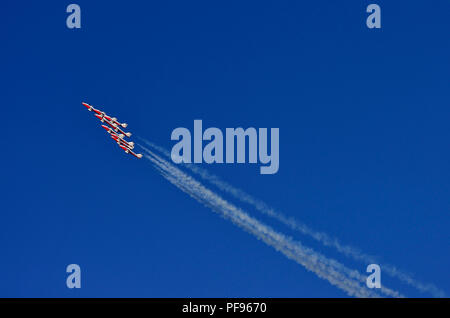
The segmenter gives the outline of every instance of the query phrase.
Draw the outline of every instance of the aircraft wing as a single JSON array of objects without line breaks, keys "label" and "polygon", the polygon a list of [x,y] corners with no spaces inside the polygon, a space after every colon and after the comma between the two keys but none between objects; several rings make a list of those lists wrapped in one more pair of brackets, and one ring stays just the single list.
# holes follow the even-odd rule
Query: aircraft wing
[{"label": "aircraft wing", "polygon": [[82,106],[83,104],[89,111],[93,111],[97,114],[99,115],[103,113],[104,112],[99,111],[101,110],[96,109],[91,105],[88,104],[84,102],[82,102]]},{"label": "aircraft wing", "polygon": [[107,119],[112,117],[99,115],[97,113],[96,117],[103,122],[106,122],[111,128],[117,132],[121,132],[120,133],[125,135],[128,137],[132,136],[131,135],[131,134],[132,133],[123,131],[120,127],[109,119]]},{"label": "aircraft wing", "polygon": [[115,140],[119,145],[123,145],[131,149],[134,149],[134,142],[130,142],[126,141],[122,138],[119,136],[115,134],[111,134],[111,138]]},{"label": "aircraft wing", "polygon": [[125,146],[121,145],[118,146],[123,149],[126,153],[130,153],[131,154],[137,158],[140,158],[138,159],[142,158],[142,154],[137,154],[135,153],[130,149]]}]

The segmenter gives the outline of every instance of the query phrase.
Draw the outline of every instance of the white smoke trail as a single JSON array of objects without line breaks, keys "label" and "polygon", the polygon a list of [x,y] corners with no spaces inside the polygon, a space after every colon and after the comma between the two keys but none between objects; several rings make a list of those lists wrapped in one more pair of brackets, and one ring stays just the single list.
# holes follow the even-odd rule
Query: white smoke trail
[{"label": "white smoke trail", "polygon": [[[282,234],[275,231],[268,226],[260,222],[207,188],[199,182],[170,163],[157,155],[145,147],[141,146],[147,153],[144,157],[152,162],[157,170],[169,181],[177,187],[198,201],[231,221],[275,249],[317,275],[319,277],[328,281],[333,285],[341,289],[351,296],[362,297],[379,297],[378,293],[365,287],[364,285],[366,278],[354,270],[349,269],[336,261],[328,258],[313,250],[304,246],[299,242],[294,241]],[[383,287],[380,291],[387,296],[398,297],[403,297],[396,291]]]},{"label": "white smoke trail", "polygon": [[[343,244],[337,239],[331,237],[325,233],[314,230],[302,223],[292,218],[290,218],[270,207],[264,202],[255,198],[242,190],[237,188],[222,180],[218,177],[199,167],[192,164],[185,164],[183,165],[202,178],[214,185],[219,189],[231,195],[242,202],[252,205],[255,209],[264,214],[275,219],[294,230],[299,232],[312,238],[319,242],[325,246],[334,248],[341,253],[355,260],[363,262],[367,264],[372,263],[379,263],[376,257],[366,254],[353,247]],[[384,273],[396,278],[422,292],[428,292],[435,297],[446,297],[445,292],[441,290],[433,284],[425,284],[416,280],[410,275],[399,270],[394,266],[389,264],[383,263],[382,267]],[[171,155],[166,149],[144,139],[139,138],[150,147],[158,151],[165,156],[170,159]]]}]

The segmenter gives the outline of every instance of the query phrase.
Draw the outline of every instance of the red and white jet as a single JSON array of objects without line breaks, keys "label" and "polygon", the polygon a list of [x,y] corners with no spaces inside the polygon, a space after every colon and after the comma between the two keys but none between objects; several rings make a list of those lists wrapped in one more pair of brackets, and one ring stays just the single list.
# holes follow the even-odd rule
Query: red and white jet
[{"label": "red and white jet", "polygon": [[101,127],[105,129],[117,143],[121,143],[125,144],[131,148],[132,150],[134,146],[134,144],[133,142],[129,142],[125,140],[124,141],[125,135],[123,134],[119,134],[113,131],[113,129],[105,125],[101,125]]},{"label": "red and white jet", "polygon": [[97,117],[101,122],[105,122],[116,132],[120,132],[120,133],[128,137],[132,136],[130,132],[126,132],[121,129],[120,126],[110,120],[112,120],[112,118],[106,115],[100,115],[96,114],[95,117]]},{"label": "red and white jet", "polygon": [[142,158],[142,154],[137,154],[131,150],[134,149],[134,142],[124,140],[125,137],[130,137],[131,133],[127,133],[123,131],[120,127],[126,128],[128,124],[118,122],[116,118],[108,116],[107,114],[99,110],[88,104],[83,102],[82,104],[90,111],[94,111],[97,118],[102,122],[106,122],[108,125],[103,124],[101,125],[111,136],[119,146],[123,150],[127,153],[131,154],[138,158]]},{"label": "red and white jet", "polygon": [[106,113],[94,108],[94,107],[86,103],[82,102],[82,103],[89,111],[93,111],[98,115],[101,117],[95,116],[97,117],[103,121],[102,118],[104,118],[111,122],[124,128],[125,128],[129,125],[127,124],[118,122],[117,118],[108,116]]},{"label": "red and white jet", "polygon": [[142,154],[137,154],[130,149],[125,146],[121,145],[118,146],[123,149],[126,153],[130,153],[131,154],[137,158],[140,158],[138,159],[142,158]]},{"label": "red and white jet", "polygon": [[115,140],[118,145],[124,145],[129,148],[132,149],[134,149],[134,142],[129,142],[124,139],[125,136],[122,134],[117,134],[114,132],[108,127],[104,125],[101,126],[110,134],[112,139]]}]

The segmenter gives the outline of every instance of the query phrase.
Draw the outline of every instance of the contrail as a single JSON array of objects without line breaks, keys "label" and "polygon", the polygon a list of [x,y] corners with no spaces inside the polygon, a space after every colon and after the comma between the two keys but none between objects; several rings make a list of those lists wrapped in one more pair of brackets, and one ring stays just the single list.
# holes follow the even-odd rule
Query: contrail
[{"label": "contrail", "polygon": [[303,246],[299,241],[294,241],[290,238],[276,231],[252,217],[242,210],[206,187],[198,181],[169,162],[155,154],[150,150],[140,145],[147,152],[144,157],[152,162],[154,166],[167,180],[190,196],[222,216],[253,235],[275,249],[317,275],[319,277],[326,280],[335,286],[346,292],[349,296],[364,297],[380,297],[378,291],[386,295],[394,297],[403,297],[399,292],[384,287],[376,291],[369,289],[364,286],[366,278],[355,270],[351,270],[338,262],[328,258],[310,248]]},{"label": "contrail", "polygon": [[[337,239],[331,237],[325,233],[314,230],[302,223],[292,218],[290,218],[270,207],[264,202],[254,197],[242,190],[237,188],[222,180],[220,178],[197,166],[192,164],[183,164],[183,165],[202,178],[214,185],[219,189],[231,195],[235,198],[254,207],[258,211],[277,220],[290,228],[314,239],[325,246],[334,248],[341,253],[355,260],[367,263],[379,263],[376,257],[364,253],[356,248],[343,244]],[[427,292],[431,294],[435,297],[446,297],[445,292],[432,284],[425,284],[416,280],[410,275],[399,270],[394,266],[389,264],[383,263],[382,267],[384,273],[396,278],[422,292]],[[171,155],[168,150],[144,139],[139,138],[150,147],[159,152],[170,159]]]}]

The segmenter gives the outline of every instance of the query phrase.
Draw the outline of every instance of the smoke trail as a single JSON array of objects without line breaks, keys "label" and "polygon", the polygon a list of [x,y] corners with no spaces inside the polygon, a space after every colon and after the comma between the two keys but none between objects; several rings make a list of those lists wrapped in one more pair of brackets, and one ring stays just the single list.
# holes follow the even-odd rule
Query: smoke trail
[{"label": "smoke trail", "polygon": [[[351,296],[362,297],[379,297],[378,293],[363,286],[366,279],[355,270],[349,269],[335,260],[329,259],[313,250],[304,246],[299,242],[294,241],[282,234],[275,231],[268,226],[260,222],[207,188],[199,182],[170,163],[144,147],[140,146],[148,153],[144,157],[151,161],[160,174],[177,187],[198,201],[245,230],[294,261],[301,265],[321,278],[327,280],[333,285],[341,289]],[[396,297],[403,297],[399,293],[388,288],[383,287],[380,291],[386,295]]]},{"label": "smoke trail", "polygon": [[[292,218],[290,218],[270,207],[264,202],[255,198],[242,190],[235,187],[222,180],[218,177],[199,167],[192,164],[185,164],[183,165],[205,180],[216,186],[219,189],[231,195],[242,202],[252,205],[255,209],[264,214],[275,219],[294,230],[299,232],[312,238],[319,242],[325,246],[334,248],[341,253],[355,260],[367,263],[379,263],[376,257],[366,254],[353,247],[343,244],[337,239],[331,237],[325,233],[316,231],[304,224]],[[382,264],[383,272],[413,287],[422,292],[428,292],[435,297],[446,297],[445,292],[441,290],[432,284],[425,284],[417,281],[410,275],[399,270],[394,266],[386,263]],[[171,155],[166,149],[144,139],[139,138],[150,147],[158,151],[170,159]]]}]

